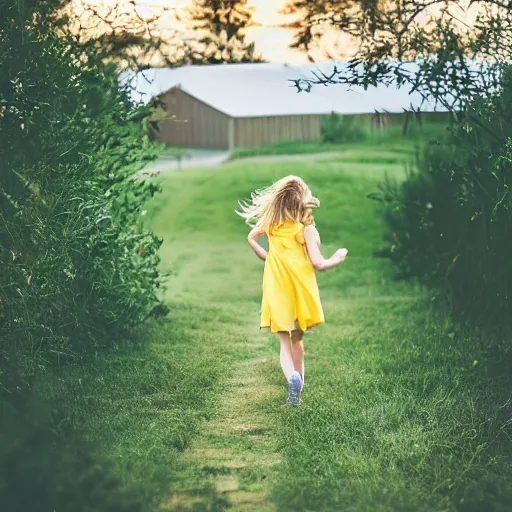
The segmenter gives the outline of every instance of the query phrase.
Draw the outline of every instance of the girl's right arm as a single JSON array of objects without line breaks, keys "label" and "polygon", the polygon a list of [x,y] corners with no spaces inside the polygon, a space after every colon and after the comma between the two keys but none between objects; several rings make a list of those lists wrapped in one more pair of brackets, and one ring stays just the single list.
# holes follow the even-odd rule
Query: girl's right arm
[{"label": "girl's right arm", "polygon": [[324,271],[332,268],[343,262],[348,252],[346,249],[338,249],[331,258],[327,259],[324,258],[320,250],[319,243],[319,235],[315,226],[311,225],[304,228],[304,236],[309,257],[316,271]]},{"label": "girl's right arm", "polygon": [[264,261],[266,260],[267,256],[267,252],[256,240],[265,234],[259,227],[254,227],[251,231],[248,236],[248,242],[251,247],[259,258]]}]

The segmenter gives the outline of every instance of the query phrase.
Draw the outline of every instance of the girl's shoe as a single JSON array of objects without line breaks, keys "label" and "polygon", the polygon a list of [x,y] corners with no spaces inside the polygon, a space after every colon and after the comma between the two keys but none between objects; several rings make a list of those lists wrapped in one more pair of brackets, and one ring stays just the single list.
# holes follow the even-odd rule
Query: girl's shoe
[{"label": "girl's shoe", "polygon": [[289,393],[287,403],[294,405],[300,405],[300,395],[302,388],[302,379],[300,373],[294,371],[291,376],[289,386]]}]

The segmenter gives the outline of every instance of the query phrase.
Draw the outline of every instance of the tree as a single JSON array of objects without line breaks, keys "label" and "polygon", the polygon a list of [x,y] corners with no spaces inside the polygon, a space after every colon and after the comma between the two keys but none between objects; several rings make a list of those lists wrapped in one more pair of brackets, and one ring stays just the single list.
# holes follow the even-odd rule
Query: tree
[{"label": "tree", "polygon": [[[282,12],[285,14],[296,14],[300,18],[290,27],[296,30],[295,38],[290,47],[304,50],[308,50],[313,42],[321,38],[326,29],[336,20],[340,20],[351,14],[358,5],[357,0],[342,0],[326,2],[321,0],[289,0]],[[369,0],[360,3],[360,7],[371,24],[375,14],[376,9],[384,4],[386,0]]]},{"label": "tree", "polygon": [[161,304],[156,294],[161,281],[157,269],[160,239],[145,230],[141,221],[142,207],[159,188],[153,183],[134,179],[135,173],[156,156],[157,150],[147,136],[151,109],[132,104],[127,91],[119,87],[115,66],[105,64],[105,56],[84,46],[55,16],[54,6],[43,2],[24,3],[13,0],[0,0],[0,90],[0,265],[3,270],[0,274],[0,388],[7,378],[15,382],[18,373],[27,377],[50,359],[109,344],[141,323]]},{"label": "tree", "polygon": [[[469,0],[465,2],[450,0],[400,0],[394,1],[356,0],[349,6],[346,1],[329,3],[324,9],[319,2],[294,2],[302,4],[304,26],[298,34],[302,46],[307,49],[314,39],[313,25],[329,26],[350,35],[359,41],[358,50],[346,66],[338,67],[329,74],[318,74],[310,79],[295,81],[299,89],[316,84],[348,83],[368,86],[380,82],[397,82],[441,103],[449,109],[458,110],[476,94],[486,95],[498,87],[503,62],[510,61],[512,54],[512,0]],[[416,63],[413,70],[411,62]]]},{"label": "tree", "polygon": [[190,12],[193,28],[200,33],[192,59],[203,63],[214,64],[230,62],[253,62],[261,61],[261,57],[255,54],[254,43],[246,43],[247,28],[252,24],[253,9],[247,6],[247,0],[197,0]]},{"label": "tree", "polygon": [[66,30],[76,35],[77,41],[88,55],[99,55],[120,66],[138,69],[152,65],[165,65],[173,67],[191,63],[191,51],[184,33],[185,29],[169,28],[179,19],[173,8],[153,5],[143,5],[134,1],[125,2],[121,0],[106,2],[99,0],[77,0],[72,3],[62,2],[62,0],[49,0],[53,6]]},{"label": "tree", "polygon": [[[383,3],[372,2],[375,7],[368,12],[369,1],[358,0],[349,12],[333,4],[316,20],[353,36],[359,40],[358,52],[350,61],[326,73],[318,72],[309,79],[294,81],[299,89],[307,89],[319,84],[349,83],[370,86],[380,82],[403,85],[441,103],[453,112],[453,121],[445,135],[430,142],[419,156],[416,171],[399,183],[387,180],[375,198],[383,203],[391,257],[403,275],[413,275],[440,288],[448,300],[447,304],[468,321],[496,327],[510,325],[512,278],[508,271],[512,210],[508,192],[512,178],[512,126],[510,122],[512,105],[512,0],[470,0],[463,2],[448,0],[399,0]],[[306,48],[314,40],[305,33],[303,43]],[[305,13],[311,13],[312,2],[307,2]]]}]

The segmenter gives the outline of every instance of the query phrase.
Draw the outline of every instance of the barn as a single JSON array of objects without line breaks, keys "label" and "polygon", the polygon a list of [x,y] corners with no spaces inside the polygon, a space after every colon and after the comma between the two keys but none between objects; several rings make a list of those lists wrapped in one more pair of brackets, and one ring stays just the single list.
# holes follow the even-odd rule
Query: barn
[{"label": "barn", "polygon": [[434,114],[438,109],[433,105],[423,101],[419,94],[409,94],[409,90],[381,85],[367,89],[347,85],[313,86],[310,92],[298,92],[291,80],[302,78],[311,78],[313,72],[333,70],[333,61],[301,67],[270,63],[231,64],[200,66],[188,66],[174,69],[155,68],[124,76],[122,80],[130,82],[133,100],[146,103],[158,98],[163,113],[158,120],[158,137],[161,142],[174,146],[210,149],[228,149],[260,146],[286,141],[312,141],[320,139],[322,118],[333,113],[345,116],[356,116],[374,126],[376,121],[396,122],[403,117],[405,111],[413,109]]}]

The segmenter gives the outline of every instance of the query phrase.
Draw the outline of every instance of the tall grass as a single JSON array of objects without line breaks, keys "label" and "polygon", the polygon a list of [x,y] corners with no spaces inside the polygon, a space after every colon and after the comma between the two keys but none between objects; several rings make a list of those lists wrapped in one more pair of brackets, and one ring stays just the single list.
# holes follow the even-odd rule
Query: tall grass
[{"label": "tall grass", "polygon": [[125,335],[134,325],[144,321],[159,303],[155,293],[161,281],[157,272],[159,240],[142,228],[143,212],[142,205],[158,190],[153,183],[134,180],[134,173],[156,157],[156,150],[148,136],[149,109],[132,105],[126,90],[119,90],[115,69],[105,64],[101,57],[79,45],[75,37],[60,30],[50,2],[17,3],[10,0],[0,0],[3,15],[0,21],[0,131],[2,135],[0,188],[0,387],[20,386],[41,369],[56,361],[76,357],[78,353],[110,344],[117,335]]},{"label": "tall grass", "polygon": [[89,443],[86,420],[94,415],[74,408],[76,404],[95,400],[97,410],[102,399],[88,392],[105,390],[101,383],[84,388],[70,376],[66,381],[66,389],[73,389],[72,396],[54,398],[28,391],[36,379],[46,377],[58,387],[64,379],[59,366],[90,364],[85,371],[95,374],[97,361],[106,347],[113,348],[119,340],[128,345],[135,329],[153,314],[166,311],[155,294],[161,280],[157,269],[160,240],[143,228],[143,205],[157,190],[154,183],[135,180],[133,175],[157,154],[148,136],[149,109],[131,104],[127,90],[119,89],[116,70],[105,63],[99,46],[81,45],[74,34],[65,31],[60,2],[0,0],[0,267],[0,509],[8,511],[141,511],[141,499],[112,476],[110,461],[88,449],[96,446],[98,438]]}]

